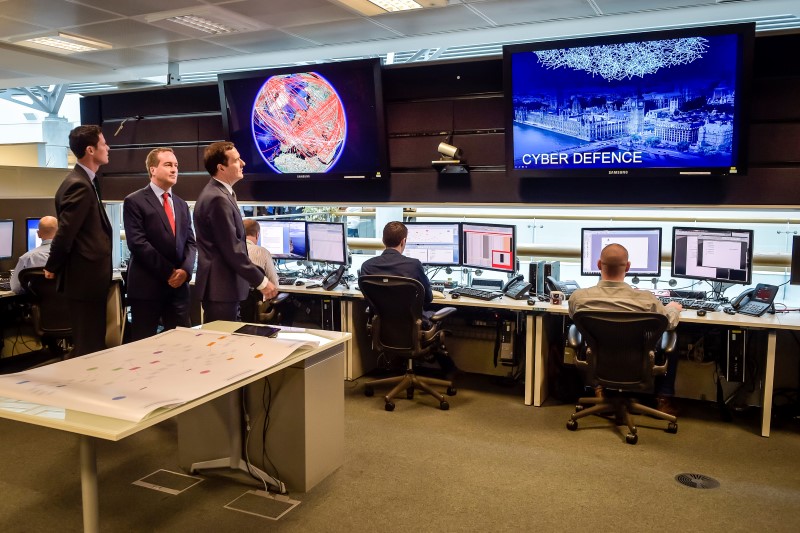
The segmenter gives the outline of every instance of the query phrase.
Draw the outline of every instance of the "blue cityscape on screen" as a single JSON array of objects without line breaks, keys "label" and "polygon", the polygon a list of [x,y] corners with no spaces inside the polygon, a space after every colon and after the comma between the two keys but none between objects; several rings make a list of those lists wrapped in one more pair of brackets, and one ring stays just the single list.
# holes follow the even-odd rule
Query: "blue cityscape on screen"
[{"label": "blue cityscape on screen", "polygon": [[644,41],[569,48],[556,48],[515,53],[512,57],[513,143],[515,169],[686,168],[735,167],[735,110],[739,37],[732,34]]}]

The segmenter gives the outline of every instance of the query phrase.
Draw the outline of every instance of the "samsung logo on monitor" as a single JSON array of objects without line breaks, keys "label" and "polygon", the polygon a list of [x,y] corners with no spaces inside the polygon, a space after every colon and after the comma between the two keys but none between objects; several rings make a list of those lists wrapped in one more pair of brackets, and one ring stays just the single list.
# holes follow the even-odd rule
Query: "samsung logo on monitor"
[{"label": "samsung logo on monitor", "polygon": [[630,172],[627,170],[612,170],[607,173],[610,175],[626,175]]}]

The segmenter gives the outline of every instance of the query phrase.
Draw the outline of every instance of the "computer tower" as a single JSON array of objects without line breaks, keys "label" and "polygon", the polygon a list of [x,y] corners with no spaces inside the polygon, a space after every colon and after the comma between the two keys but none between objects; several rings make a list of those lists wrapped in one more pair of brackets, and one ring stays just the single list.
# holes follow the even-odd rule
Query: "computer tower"
[{"label": "computer tower", "polygon": [[532,286],[529,292],[539,295],[544,294],[544,280],[543,271],[545,261],[532,261],[529,265],[529,272],[528,281]]},{"label": "computer tower", "polygon": [[726,380],[729,382],[744,382],[745,374],[744,370],[746,350],[746,330],[733,328],[728,330],[727,349],[727,357]]},{"label": "computer tower", "polygon": [[[550,276],[560,281],[560,261],[549,261],[544,263],[543,270],[543,280]],[[546,294],[550,294],[550,290],[545,283],[543,292]]]}]

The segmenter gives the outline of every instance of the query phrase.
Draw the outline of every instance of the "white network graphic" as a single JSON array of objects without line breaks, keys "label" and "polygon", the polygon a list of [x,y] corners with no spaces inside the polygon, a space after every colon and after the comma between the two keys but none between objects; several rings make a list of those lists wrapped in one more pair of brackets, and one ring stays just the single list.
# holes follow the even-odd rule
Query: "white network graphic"
[{"label": "white network graphic", "polygon": [[565,67],[577,70],[583,70],[594,75],[598,75],[608,80],[632,79],[635,75],[642,78],[647,74],[652,74],[663,68],[690,63],[701,57],[708,47],[707,40],[701,37],[685,38],[574,48],[546,50],[534,52],[542,64],[550,69]]}]

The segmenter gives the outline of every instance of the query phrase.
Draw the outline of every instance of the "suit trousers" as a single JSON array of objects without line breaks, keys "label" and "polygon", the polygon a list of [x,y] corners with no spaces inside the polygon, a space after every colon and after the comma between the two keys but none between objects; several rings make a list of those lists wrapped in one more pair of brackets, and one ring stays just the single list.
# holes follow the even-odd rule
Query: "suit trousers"
[{"label": "suit trousers", "polygon": [[74,347],[68,355],[70,358],[84,355],[106,349],[107,309],[107,300],[81,300],[69,299],[72,316],[72,326]]},{"label": "suit trousers", "polygon": [[131,329],[131,340],[135,341],[154,336],[158,331],[159,322],[163,325],[164,330],[174,329],[178,326],[185,327],[191,327],[188,299],[178,298],[168,298],[160,300],[149,300],[129,299],[132,318]]},{"label": "suit trousers", "polygon": [[202,301],[203,313],[203,323],[206,323],[218,320],[225,321],[239,321],[239,307],[240,303],[238,301],[232,302]]}]

